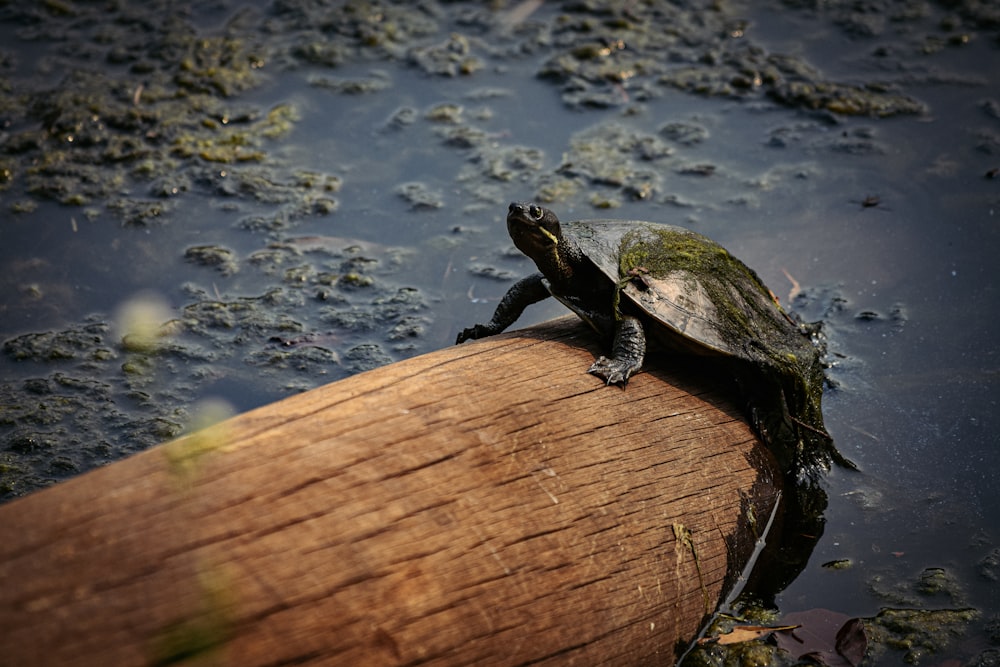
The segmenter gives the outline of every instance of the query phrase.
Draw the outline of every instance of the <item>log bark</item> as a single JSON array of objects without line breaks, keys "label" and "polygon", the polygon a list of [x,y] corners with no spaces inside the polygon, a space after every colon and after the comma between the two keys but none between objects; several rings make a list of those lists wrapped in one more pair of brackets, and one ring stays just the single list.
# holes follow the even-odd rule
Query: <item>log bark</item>
[{"label": "log bark", "polygon": [[664,664],[677,658],[743,565],[778,496],[774,461],[723,394],[650,364],[623,389],[604,385],[584,372],[598,351],[589,332],[574,320],[562,320],[413,358],[283,400],[0,507],[0,665],[335,664]]}]

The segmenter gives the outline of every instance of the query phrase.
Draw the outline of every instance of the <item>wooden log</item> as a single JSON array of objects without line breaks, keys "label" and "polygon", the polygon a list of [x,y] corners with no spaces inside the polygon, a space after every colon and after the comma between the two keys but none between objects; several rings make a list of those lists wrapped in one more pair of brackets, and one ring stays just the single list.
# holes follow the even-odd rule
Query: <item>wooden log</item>
[{"label": "wooden log", "polygon": [[337,664],[665,664],[689,642],[745,561],[777,497],[774,463],[735,409],[713,390],[649,366],[622,391],[583,372],[597,351],[591,334],[574,320],[561,321],[417,357],[283,400],[0,507],[0,665]]}]

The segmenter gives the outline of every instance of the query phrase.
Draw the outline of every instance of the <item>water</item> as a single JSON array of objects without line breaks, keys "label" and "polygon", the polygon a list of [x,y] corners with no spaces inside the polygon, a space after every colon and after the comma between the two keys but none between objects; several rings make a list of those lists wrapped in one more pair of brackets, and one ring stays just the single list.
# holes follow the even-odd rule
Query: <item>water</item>
[{"label": "water", "polygon": [[[17,175],[0,195],[1,340],[104,323],[110,328],[71,359],[0,357],[6,405],[25,400],[26,381],[44,379],[54,394],[70,391],[58,377],[91,378],[116,409],[90,420],[69,414],[40,427],[8,407],[3,425],[6,499],[150,446],[182,428],[193,404],[220,395],[239,412],[378,364],[447,346],[462,327],[487,319],[511,280],[482,275],[483,268],[520,276],[532,267],[511,253],[502,222],[508,200],[530,199],[552,187],[561,194],[551,205],[564,219],[611,216],[683,224],[719,241],[756,270],[784,301],[800,284],[807,314],[825,318],[832,348],[843,356],[830,374],[839,386],[823,401],[828,429],[861,473],[832,472],[826,530],[805,570],[777,599],[783,611],[823,607],[869,617],[890,599],[878,581],[904,586],[929,567],[945,567],[962,588],[959,599],[917,600],[921,606],[976,606],[987,621],[1000,607],[1000,585],[985,576],[981,561],[1000,544],[1000,450],[997,446],[1000,351],[992,326],[1000,317],[996,254],[1000,247],[1000,179],[986,176],[1000,165],[1000,71],[995,27],[965,7],[924,6],[915,18],[869,25],[866,37],[836,4],[815,10],[766,2],[730,7],[725,24],[747,18],[742,39],[766,51],[802,58],[833,82],[883,82],[927,105],[926,114],[881,118],[840,116],[778,105],[764,93],[704,97],[639,76],[607,89],[612,107],[568,107],[557,84],[534,76],[553,51],[550,39],[524,37],[556,11],[545,6],[513,32],[489,27],[497,16],[459,4],[446,14],[417,10],[430,27],[409,36],[417,45],[442,44],[453,31],[467,35],[482,68],[467,76],[438,76],[412,64],[409,42],[362,49],[345,33],[311,27],[321,16],[294,22],[262,3],[249,11],[219,2],[185,19],[208,37],[234,31],[272,58],[255,72],[259,81],[219,102],[235,118],[248,109],[255,120],[280,103],[295,105],[297,119],[289,130],[259,144],[263,161],[223,163],[169,155],[175,168],[145,179],[132,160],[121,182],[82,205],[64,205],[26,192],[27,159],[39,160],[44,151],[12,151],[12,137],[38,126],[38,119],[7,106],[3,158]],[[61,26],[52,39],[18,40],[32,27],[9,10],[0,17],[11,82],[19,92],[60,83],[74,38],[98,55],[106,49],[83,19],[45,17]],[[191,320],[171,352],[137,375],[120,372],[133,358],[117,344],[115,312],[143,289],[158,293],[172,317]],[[93,56],[83,64],[152,97],[157,73]],[[292,361],[273,359],[273,338],[293,339],[306,333],[329,334],[331,355],[318,359],[299,346]],[[245,302],[261,309],[254,317],[209,327],[190,308]],[[586,177],[588,148],[622,161],[626,185]],[[351,45],[333,68],[294,54],[293,44]],[[209,245],[233,251],[236,271],[190,261],[188,248]],[[167,206],[164,215],[138,223],[107,205],[115,199]],[[317,77],[374,83],[371,93],[350,94],[315,85]],[[670,122],[701,128],[703,141],[683,144],[660,132]],[[324,270],[342,276],[356,271],[373,282],[357,289],[323,283]],[[337,187],[292,187],[302,170],[339,179]],[[644,159],[621,136],[659,141],[667,150]],[[544,320],[565,312],[554,302],[532,307],[521,324]],[[951,651],[964,660],[984,639],[981,624]],[[634,200],[626,187],[652,172],[652,197]],[[323,236],[326,250],[272,255],[275,245],[303,247]],[[181,117],[195,131],[220,113]],[[855,562],[846,572],[820,566],[843,557]],[[691,173],[695,165],[713,165],[711,176]],[[446,104],[462,106],[459,114],[438,114]],[[37,205],[32,212],[12,212],[23,201]],[[413,336],[393,337],[400,326],[414,328]],[[610,211],[593,207],[596,201],[614,202]],[[691,49],[730,49],[728,42]],[[673,62],[689,62],[678,45]]]}]

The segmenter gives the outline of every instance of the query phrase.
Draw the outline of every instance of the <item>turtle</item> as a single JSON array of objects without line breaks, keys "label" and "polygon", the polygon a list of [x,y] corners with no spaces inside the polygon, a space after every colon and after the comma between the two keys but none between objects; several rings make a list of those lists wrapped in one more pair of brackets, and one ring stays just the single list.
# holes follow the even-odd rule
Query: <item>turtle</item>
[{"label": "turtle", "polygon": [[806,463],[802,455],[807,449],[815,453],[810,462],[828,466],[831,458],[849,464],[836,454],[823,422],[820,404],[825,376],[818,330],[786,312],[755,272],[713,240],[682,227],[644,221],[599,219],[561,222],[553,211],[534,203],[512,202],[506,219],[508,232],[516,247],[534,261],[539,271],[517,281],[502,298],[489,322],[466,328],[457,335],[456,344],[497,334],[512,325],[528,306],[552,295],[592,327],[610,351],[610,356],[599,356],[587,371],[610,385],[624,385],[644,365],[648,333],[673,352],[724,360],[736,371],[733,376],[748,398],[751,420],[770,445],[780,441],[783,463]]}]

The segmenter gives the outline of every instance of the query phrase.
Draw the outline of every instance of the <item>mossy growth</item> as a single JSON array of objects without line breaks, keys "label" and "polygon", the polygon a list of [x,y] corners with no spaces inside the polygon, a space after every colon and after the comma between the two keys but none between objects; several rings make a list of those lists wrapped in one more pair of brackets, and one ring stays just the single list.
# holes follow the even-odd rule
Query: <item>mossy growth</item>
[{"label": "mossy growth", "polygon": [[262,65],[262,58],[246,40],[228,36],[205,37],[173,35],[178,47],[187,51],[178,64],[174,79],[180,88],[197,93],[218,94],[229,97],[254,87],[257,83],[257,71]]},{"label": "mossy growth", "polygon": [[889,649],[903,652],[903,660],[910,664],[915,664],[929,655],[941,652],[955,639],[964,635],[970,624],[979,618],[981,614],[978,610],[970,608],[929,610],[925,609],[884,609],[874,618],[865,620],[865,628],[871,643],[877,647],[875,659],[882,650]]},{"label": "mossy growth", "polygon": [[[685,667],[745,667],[768,665],[775,667],[780,667],[791,662],[779,651],[777,646],[764,635],[757,639],[729,644],[722,644],[712,641],[694,644],[680,663]],[[765,607],[754,601],[742,601],[732,610],[736,615],[725,613],[717,613],[701,635],[705,637],[718,637],[728,634],[741,625],[769,626],[778,624],[781,616],[777,610]]]},{"label": "mossy growth", "polygon": [[288,134],[300,116],[296,108],[289,104],[280,104],[271,109],[264,117],[249,123],[220,125],[212,119],[204,120],[200,129],[180,134],[173,140],[172,154],[183,158],[198,157],[206,162],[225,163],[252,162],[265,162],[267,153],[261,148],[261,138],[276,139]]},{"label": "mossy growth", "polygon": [[[821,404],[824,375],[820,348],[813,342],[811,332],[781,308],[774,296],[753,270],[716,243],[696,233],[673,227],[637,223],[622,234],[616,250],[618,291],[615,307],[622,305],[621,294],[660,323],[663,334],[669,327],[679,332],[680,342],[690,349],[693,342],[732,358],[745,394],[753,399],[752,416],[761,434],[788,471],[815,473],[828,467],[831,461],[847,463],[834,449],[823,422]],[[647,301],[641,297],[648,291],[660,300]],[[663,301],[679,306],[670,309]]]},{"label": "mossy growth", "polygon": [[[799,356],[815,356],[815,350],[782,310],[755,272],[730,254],[725,248],[698,234],[670,227],[660,228],[651,225],[639,227],[625,234],[620,243],[618,260],[620,288],[634,283],[646,287],[651,280],[683,281],[687,293],[706,292],[715,308],[715,312],[703,312],[701,321],[714,330],[733,352],[757,360],[785,365],[787,359]],[[766,346],[747,345],[748,339],[766,336]]]}]

